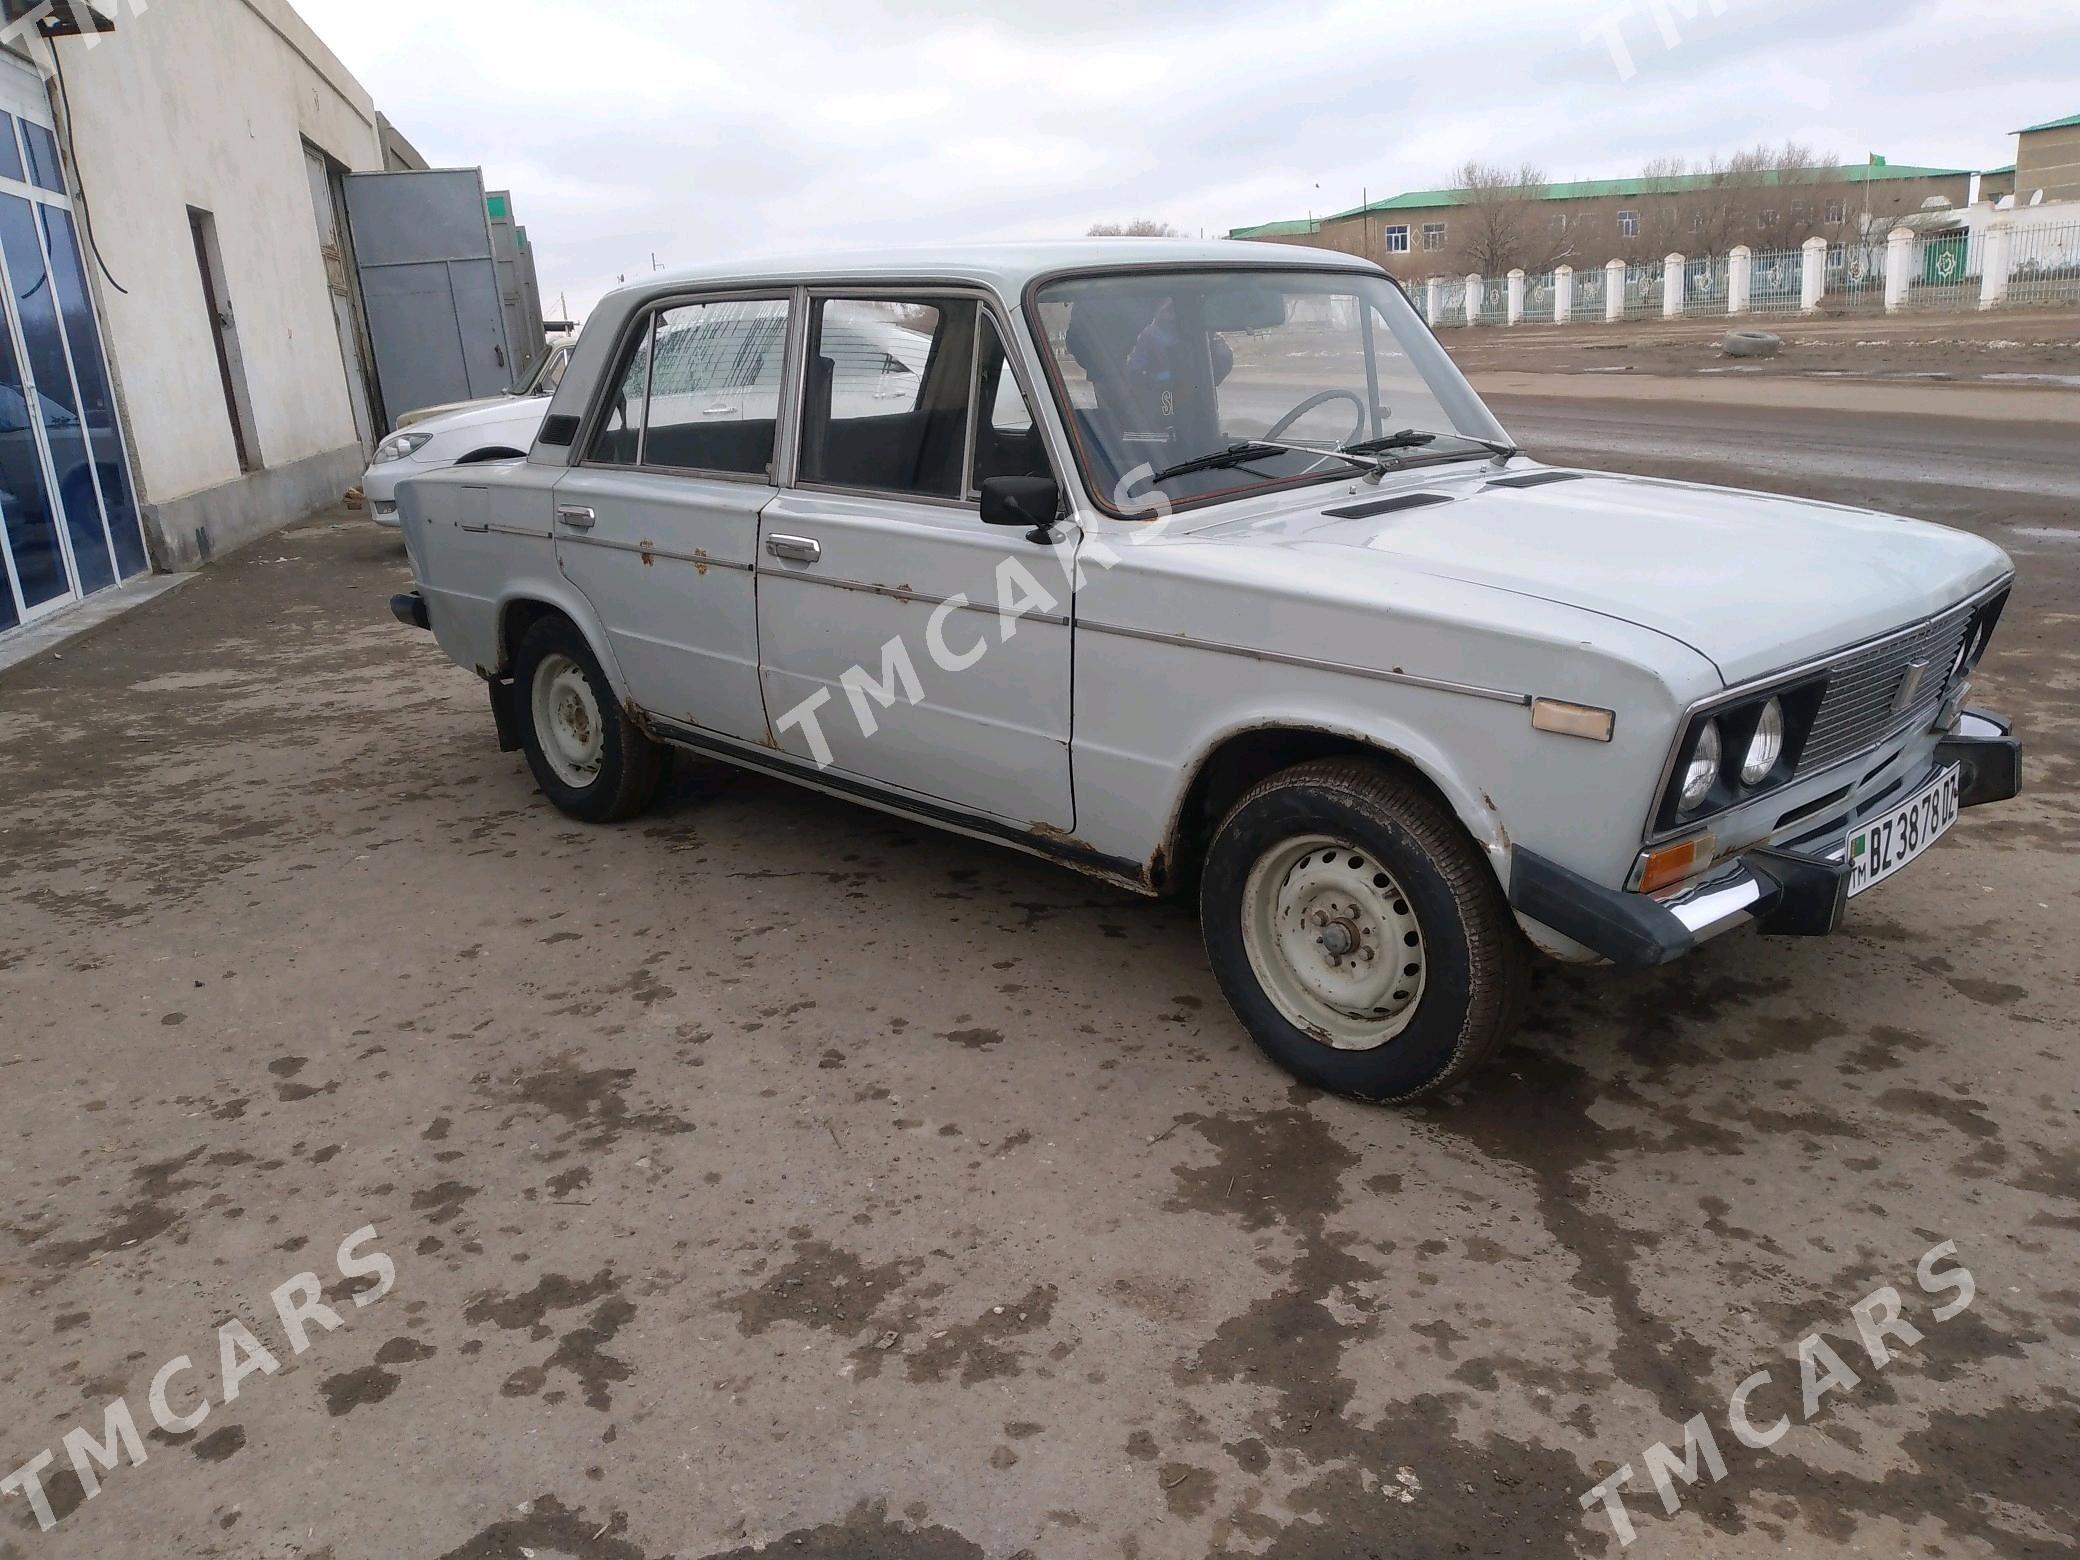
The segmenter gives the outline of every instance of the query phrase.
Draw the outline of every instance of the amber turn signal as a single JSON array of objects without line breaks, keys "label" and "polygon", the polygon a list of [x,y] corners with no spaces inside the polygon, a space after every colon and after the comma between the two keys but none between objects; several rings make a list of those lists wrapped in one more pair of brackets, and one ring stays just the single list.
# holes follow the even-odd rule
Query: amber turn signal
[{"label": "amber turn signal", "polygon": [[1642,862],[1639,892],[1649,893],[1684,880],[1711,863],[1715,850],[1715,837],[1707,834],[1657,848],[1646,853]]},{"label": "amber turn signal", "polygon": [[1532,725],[1537,729],[1602,742],[1611,742],[1614,730],[1614,711],[1541,697],[1534,699],[1532,706]]}]

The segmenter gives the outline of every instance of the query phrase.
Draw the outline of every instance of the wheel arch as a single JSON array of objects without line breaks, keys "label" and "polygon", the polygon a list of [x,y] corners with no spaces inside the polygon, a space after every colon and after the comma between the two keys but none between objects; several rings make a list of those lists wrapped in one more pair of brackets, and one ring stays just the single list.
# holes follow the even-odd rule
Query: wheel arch
[{"label": "wheel arch", "polygon": [[1458,775],[1440,751],[1414,731],[1362,731],[1330,722],[1274,716],[1232,725],[1203,746],[1173,804],[1160,857],[1167,881],[1185,885],[1195,880],[1214,831],[1234,802],[1263,779],[1298,764],[1329,757],[1362,757],[1374,760],[1411,778],[1461,824],[1506,886],[1510,838],[1490,797]]},{"label": "wheel arch", "polygon": [[458,458],[453,464],[460,466],[468,466],[506,460],[526,458],[526,452],[503,445],[491,445],[478,448]]},{"label": "wheel arch", "polygon": [[531,626],[545,616],[560,616],[572,623],[583,637],[605,673],[619,701],[627,708],[629,693],[603,625],[589,603],[568,581],[536,578],[515,582],[500,598],[497,619],[496,664],[485,675],[501,678],[510,677],[519,645]]}]

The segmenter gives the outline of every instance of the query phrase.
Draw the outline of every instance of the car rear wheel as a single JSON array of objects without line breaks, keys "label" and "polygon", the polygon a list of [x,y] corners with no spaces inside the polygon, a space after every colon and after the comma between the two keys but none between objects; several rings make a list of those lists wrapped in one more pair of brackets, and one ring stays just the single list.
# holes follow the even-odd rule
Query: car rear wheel
[{"label": "car rear wheel", "polygon": [[1504,1040],[1520,1009],[1528,975],[1528,954],[1492,869],[1458,822],[1415,782],[1369,759],[1333,759],[1302,765],[1261,782],[1234,805],[1215,835],[1201,880],[1201,922],[1214,974],[1243,1025],[1272,1059],[1307,1084],[1376,1103],[1406,1103],[1449,1087],[1476,1069]]},{"label": "car rear wheel", "polygon": [[587,822],[609,822],[632,817],[649,805],[665,775],[668,752],[641,732],[618,703],[596,658],[575,626],[562,617],[547,617],[527,630],[514,664],[526,719],[521,742],[539,787],[561,811]]}]

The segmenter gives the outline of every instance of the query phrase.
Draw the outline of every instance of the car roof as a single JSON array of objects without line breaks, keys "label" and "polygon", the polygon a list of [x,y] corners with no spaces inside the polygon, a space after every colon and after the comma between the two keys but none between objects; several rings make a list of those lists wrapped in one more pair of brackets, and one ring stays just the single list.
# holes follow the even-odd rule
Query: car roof
[{"label": "car roof", "polygon": [[917,246],[750,258],[649,274],[607,296],[613,299],[648,297],[688,287],[844,282],[948,281],[983,285],[1014,299],[1037,277],[1074,270],[1231,264],[1378,269],[1370,262],[1346,253],[1289,245],[1242,241],[1133,238]]}]

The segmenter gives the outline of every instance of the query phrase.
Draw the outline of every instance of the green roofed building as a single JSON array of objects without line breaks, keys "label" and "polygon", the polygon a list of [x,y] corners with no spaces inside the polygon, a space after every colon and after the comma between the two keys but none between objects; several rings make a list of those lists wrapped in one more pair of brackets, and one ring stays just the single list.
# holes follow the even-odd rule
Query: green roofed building
[{"label": "green roofed building", "polygon": [[1230,237],[1335,249],[1376,260],[1405,281],[1477,271],[1495,275],[1516,265],[1536,274],[1564,262],[1579,270],[1619,259],[1650,262],[1672,252],[1693,256],[1718,253],[1740,242],[1756,250],[1791,249],[1817,234],[1837,244],[1889,227],[1937,198],[1961,207],[1969,199],[1972,171],[1894,163],[1875,153],[1863,164],[1764,170],[1748,175],[1696,174],[1579,180],[1517,190],[1482,192],[1453,188],[1412,190],[1317,219],[1277,221],[1231,230]]},{"label": "green roofed building", "polygon": [[2080,199],[2080,113],[2036,124],[2017,132],[2017,157],[2011,187],[2019,205],[2028,204],[2040,190],[2044,201]]}]

